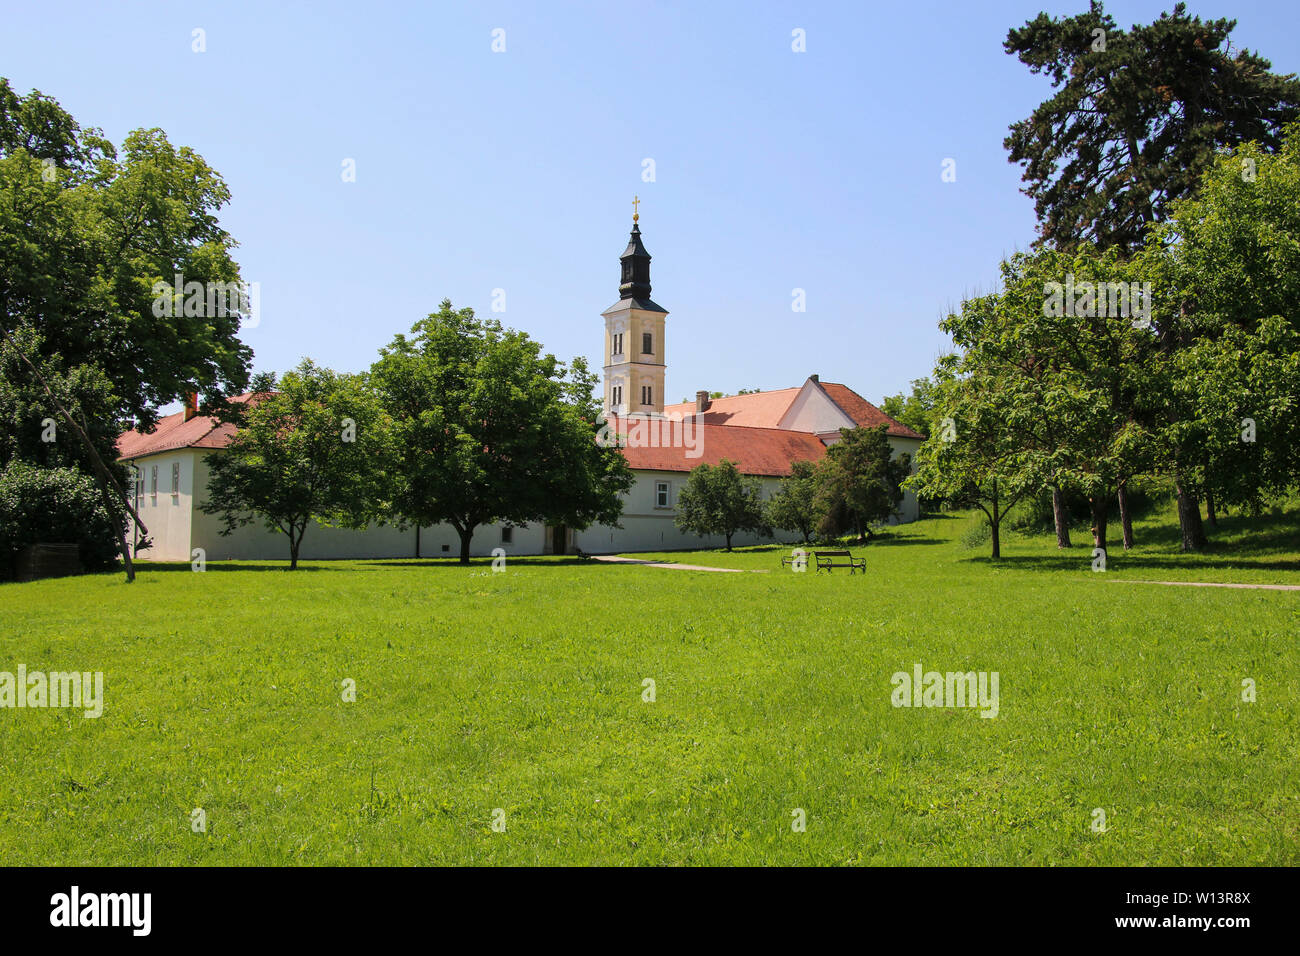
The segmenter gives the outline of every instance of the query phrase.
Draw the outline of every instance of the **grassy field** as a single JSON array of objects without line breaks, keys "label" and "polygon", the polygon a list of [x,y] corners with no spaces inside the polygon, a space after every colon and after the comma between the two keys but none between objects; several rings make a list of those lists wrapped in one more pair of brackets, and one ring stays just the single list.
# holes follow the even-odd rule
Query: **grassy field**
[{"label": "grassy field", "polygon": [[[275,565],[147,566],[130,587],[116,574],[0,586],[0,669],[104,671],[106,710],[98,720],[64,710],[0,710],[0,862],[7,864],[1300,864],[1300,592],[1157,586],[1138,579],[1300,583],[1300,526],[1295,515],[1221,523],[1214,552],[1189,559],[1177,554],[1173,528],[1156,522],[1139,527],[1140,548],[1096,574],[1082,545],[1062,557],[1049,539],[1007,538],[1002,563],[959,543],[969,519],[953,515],[908,525],[864,549],[869,576],[781,573],[778,548],[667,555],[668,559],[768,573],[718,574],[545,558],[511,560],[505,573],[432,561],[311,562],[292,574]],[[968,708],[894,708],[890,676],[920,663],[928,671],[998,671],[1001,711],[991,720]],[[1257,702],[1242,701],[1243,678],[1257,683]],[[205,810],[207,832],[192,832],[193,809]],[[356,681],[356,702],[342,700],[343,680]],[[791,829],[796,808],[806,813],[806,833]],[[1094,809],[1106,811],[1106,831],[1093,831]],[[644,679],[655,681],[655,701],[643,701]]]}]

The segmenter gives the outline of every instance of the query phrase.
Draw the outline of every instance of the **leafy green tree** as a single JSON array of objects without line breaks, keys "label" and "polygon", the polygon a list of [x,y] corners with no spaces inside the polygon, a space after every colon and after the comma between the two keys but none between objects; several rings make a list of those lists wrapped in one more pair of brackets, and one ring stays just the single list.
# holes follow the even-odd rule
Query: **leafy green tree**
[{"label": "leafy green tree", "polygon": [[687,484],[678,497],[676,524],[682,531],[703,535],[724,535],[727,551],[731,550],[733,536],[739,532],[751,532],[766,536],[772,533],[766,517],[761,494],[762,488],[759,478],[741,475],[734,462],[723,458],[715,467],[703,463],[690,471]]},{"label": "leafy green tree", "polygon": [[581,358],[566,366],[522,332],[503,329],[498,321],[477,319],[470,308],[456,310],[444,299],[438,312],[415,324],[410,337],[398,334],[371,369],[372,378],[395,424],[398,446],[393,511],[399,518],[423,526],[448,522],[460,535],[460,563],[468,563],[474,529],[498,521],[520,526],[536,521],[582,529],[594,523],[618,525],[623,495],[632,485],[633,475],[614,441],[601,442],[600,407],[593,397],[596,381]]},{"label": "leafy green tree", "polygon": [[334,527],[361,528],[384,517],[390,509],[391,465],[394,453],[392,424],[363,376],[337,373],[306,360],[282,378],[278,392],[260,395],[242,415],[239,430],[225,450],[206,456],[210,472],[207,498],[200,509],[223,519],[223,536],[260,518],[268,530],[287,535],[291,570],[296,570],[301,543],[310,520]]},{"label": "leafy green tree", "polygon": [[1231,49],[1232,20],[1203,21],[1187,14],[1184,2],[1151,23],[1121,30],[1099,0],[1092,0],[1088,12],[1059,19],[1044,13],[1008,33],[1004,48],[1036,73],[1047,75],[1056,91],[1027,118],[1012,125],[1005,142],[1010,161],[1024,165],[1025,193],[1034,199],[1040,225],[1040,242],[1064,248],[1085,240],[1130,253],[1143,243],[1146,225],[1167,219],[1173,202],[1190,195],[1218,150],[1252,139],[1269,151],[1278,148],[1282,126],[1300,116],[1300,85],[1293,75],[1274,75],[1269,61],[1250,51]]},{"label": "leafy green tree", "polygon": [[[27,328],[38,332],[43,356],[58,355],[66,370],[86,366],[102,371],[109,383],[121,414],[148,428],[156,419],[158,408],[196,389],[215,400],[243,389],[252,352],[237,339],[241,315],[227,308],[224,298],[209,305],[206,286],[242,281],[231,254],[236,242],[218,223],[217,213],[231,196],[220,176],[189,148],[174,148],[161,130],[137,130],[126,137],[121,154],[96,130],[84,130],[53,100],[38,93],[18,97],[0,77],[0,321],[10,334]],[[175,284],[175,275],[205,288],[201,307],[194,301],[169,315],[156,315],[157,283]]]},{"label": "leafy green tree", "polygon": [[[223,291],[241,279],[231,254],[235,241],[219,227],[216,214],[230,196],[219,176],[192,150],[173,148],[160,130],[135,131],[125,139],[121,157],[99,130],[83,128],[54,100],[35,91],[21,97],[0,77],[0,341],[19,362],[3,361],[9,407],[1,412],[23,416],[43,405],[46,417],[59,418],[60,448],[33,454],[29,448],[0,449],[0,461],[40,461],[53,468],[78,467],[99,479],[106,520],[92,523],[96,528],[125,527],[120,515],[133,509],[123,487],[124,471],[113,462],[113,438],[133,422],[143,430],[156,422],[158,407],[198,389],[216,406],[245,383],[251,351],[237,340],[240,315],[223,306],[185,308],[172,315],[157,315],[155,288],[180,276],[199,287],[219,283]],[[124,532],[119,544],[129,582],[134,578]],[[18,445],[30,434],[24,423]]]},{"label": "leafy green tree", "polygon": [[904,425],[928,437],[933,426],[934,392],[934,384],[928,377],[912,380],[910,394],[901,393],[884,397],[880,406],[884,413]]},{"label": "leafy green tree", "polygon": [[1177,487],[1183,549],[1196,551],[1207,543],[1200,513],[1200,499],[1217,494],[1222,501],[1256,506],[1266,496],[1286,492],[1300,474],[1300,244],[1300,124],[1291,125],[1282,149],[1274,155],[1252,142],[1222,156],[1205,175],[1198,195],[1175,205],[1172,219],[1157,229],[1151,244],[1162,252],[1163,279],[1170,288],[1159,323],[1162,352],[1158,452]]},{"label": "leafy green tree", "polygon": [[[997,376],[968,361],[965,355],[944,355],[936,369],[936,429],[917,452],[915,473],[903,483],[920,495],[944,501],[957,508],[977,508],[984,513],[990,531],[992,559],[1000,559],[1000,527],[1007,514],[1018,501],[1041,485],[1040,477],[1024,469],[1022,439],[1014,419],[1016,401]],[[981,297],[963,305],[963,315],[989,308],[989,297]]]},{"label": "leafy green tree", "polygon": [[1144,255],[1122,260],[1116,248],[1101,254],[1085,243],[1068,254],[1048,249],[1013,256],[1002,263],[1002,292],[964,303],[961,312],[942,323],[962,351],[961,370],[995,387],[1019,454],[1014,460],[1026,485],[1053,489],[1059,545],[1063,545],[1061,492],[1072,489],[1086,495],[1091,505],[1094,547],[1107,548],[1107,529],[1112,500],[1119,494],[1126,528],[1131,530],[1124,490],[1129,479],[1152,466],[1150,411],[1156,344],[1150,305],[1155,295],[1151,264]]},{"label": "leafy green tree", "polygon": [[830,446],[817,467],[816,508],[823,518],[820,530],[824,535],[836,535],[851,528],[863,544],[873,536],[871,525],[886,521],[897,513],[904,494],[902,486],[910,471],[910,455],[904,453],[895,458],[887,436],[887,425],[872,428],[862,427],[840,429],[840,440]]},{"label": "leafy green tree", "polygon": [[791,475],[781,480],[779,488],[766,503],[766,518],[769,525],[775,528],[801,533],[804,543],[809,543],[812,534],[823,518],[816,501],[818,484],[815,466],[811,461],[794,461],[791,466]]}]

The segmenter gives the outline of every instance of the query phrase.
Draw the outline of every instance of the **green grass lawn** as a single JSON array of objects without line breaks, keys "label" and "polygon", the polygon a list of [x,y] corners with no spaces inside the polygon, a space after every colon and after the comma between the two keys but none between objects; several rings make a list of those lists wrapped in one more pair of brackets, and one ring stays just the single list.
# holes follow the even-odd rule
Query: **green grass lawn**
[{"label": "green grass lawn", "polygon": [[[868,576],[782,573],[778,548],[666,555],[667,559],[769,572],[717,574],[544,558],[510,560],[506,573],[433,561],[308,562],[297,573],[266,565],[146,566],[133,586],[113,574],[0,586],[0,670],[103,670],[106,708],[99,720],[62,710],[0,710],[0,862],[11,864],[1290,864],[1300,863],[1300,592],[1164,587],[1126,580],[1214,580],[1300,584],[1300,529],[1293,515],[1222,522],[1211,554],[1181,557],[1168,524],[1142,524],[1135,553],[1112,553],[1108,572],[1091,572],[1090,546],[1059,554],[1050,539],[1007,536],[1002,563],[959,543],[966,516],[934,518],[901,528],[865,548]],[[991,720],[970,709],[892,707],[890,676],[919,662],[926,670],[999,672],[1000,714]],[[192,809],[205,809],[207,832],[191,832]],[[1242,702],[1242,679],[1256,681],[1258,701]],[[342,701],[343,679],[356,680],[357,702]],[[806,811],[806,832],[792,832],[794,809]],[[1105,810],[1107,831],[1093,832],[1094,808]],[[643,702],[643,679],[655,680],[656,701]],[[491,829],[495,809],[504,809],[505,832]]]}]

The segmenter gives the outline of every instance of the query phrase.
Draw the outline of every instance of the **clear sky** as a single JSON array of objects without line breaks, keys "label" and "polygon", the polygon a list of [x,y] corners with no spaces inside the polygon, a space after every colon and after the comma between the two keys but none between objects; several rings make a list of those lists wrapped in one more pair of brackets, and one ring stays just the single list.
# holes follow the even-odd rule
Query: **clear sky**
[{"label": "clear sky", "polygon": [[[262,286],[261,324],[244,332],[260,370],[285,371],[305,355],[342,371],[365,368],[384,344],[446,298],[490,315],[494,288],[505,290],[504,323],[526,331],[562,359],[581,354],[600,367],[603,310],[617,300],[618,266],[637,194],[656,300],[667,310],[668,401],[710,390],[796,386],[810,373],[849,384],[874,401],[928,372],[946,343],[935,322],[966,295],[995,287],[999,258],[1033,241],[1034,213],[1002,145],[1008,126],[1049,95],[1050,86],[1001,49],[1007,30],[1044,10],[1061,16],[1081,12],[1087,0],[804,4],[680,2],[362,3],[4,2],[0,20],[0,71],[20,93],[36,88],[58,99],[84,126],[100,126],[117,144],[134,127],[162,127],[174,144],[194,147],[223,175],[234,195],[221,220],[236,238],[243,277]],[[1279,72],[1300,72],[1300,11],[1295,0],[1190,0],[1191,13],[1238,18],[1234,43],[1260,51]],[[1109,2],[1118,23],[1149,22],[1174,2]],[[792,52],[794,29],[806,31],[806,53]],[[956,182],[941,181],[942,162],[955,159]],[[806,312],[790,308],[795,288],[806,290]],[[205,30],[206,53],[193,52],[193,30]],[[345,159],[355,160],[355,183],[341,179]],[[505,52],[492,52],[496,29],[504,30]],[[654,160],[655,181],[642,180],[645,159]]]}]

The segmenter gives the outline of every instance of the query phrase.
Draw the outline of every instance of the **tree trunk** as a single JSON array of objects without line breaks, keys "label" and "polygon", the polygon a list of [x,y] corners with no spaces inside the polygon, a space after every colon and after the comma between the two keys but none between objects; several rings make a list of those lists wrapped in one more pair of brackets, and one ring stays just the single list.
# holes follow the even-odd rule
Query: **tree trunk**
[{"label": "tree trunk", "polygon": [[993,496],[991,500],[992,511],[989,517],[990,522],[992,559],[996,560],[1000,559],[1000,522],[1001,518],[998,495],[997,482],[993,481]]},{"label": "tree trunk", "polygon": [[1094,542],[1094,547],[1105,551],[1107,546],[1107,533],[1109,498],[1109,492],[1100,492],[1090,496],[1092,521],[1091,529]]},{"label": "tree trunk", "polygon": [[1052,487],[1052,504],[1055,530],[1058,549],[1072,548],[1069,529],[1069,518],[1061,489],[1057,486]]},{"label": "tree trunk", "polygon": [[458,533],[460,538],[460,548],[459,563],[467,566],[470,562],[470,547],[474,529],[471,525],[462,531],[458,529]]},{"label": "tree trunk", "polygon": [[1182,538],[1181,551],[1200,551],[1208,545],[1201,519],[1198,497],[1187,490],[1184,482],[1176,478],[1175,487],[1177,495],[1179,520]]},{"label": "tree trunk", "polygon": [[1122,528],[1123,546],[1125,551],[1130,550],[1134,545],[1131,515],[1127,493],[1127,481],[1119,483],[1117,491],[1117,497]]},{"label": "tree trunk", "polygon": [[725,542],[726,540],[725,550],[729,553],[732,549],[732,533],[729,532],[725,534]]},{"label": "tree trunk", "polygon": [[1210,525],[1217,527],[1217,516],[1214,496],[1212,492],[1208,490],[1206,492],[1206,502],[1207,518]]},{"label": "tree trunk", "polygon": [[417,559],[421,558],[421,530],[419,524],[417,523],[415,531],[415,558]]},{"label": "tree trunk", "polygon": [[[124,532],[120,535],[114,535],[118,539],[119,549],[123,559],[126,578],[126,583],[134,582],[135,576],[131,554],[131,547]],[[101,478],[99,484],[101,493],[109,520],[113,521],[113,506],[112,497],[106,482]]]},{"label": "tree trunk", "polygon": [[291,536],[290,546],[291,560],[290,570],[292,571],[297,569],[300,542],[300,537],[296,540]]}]

